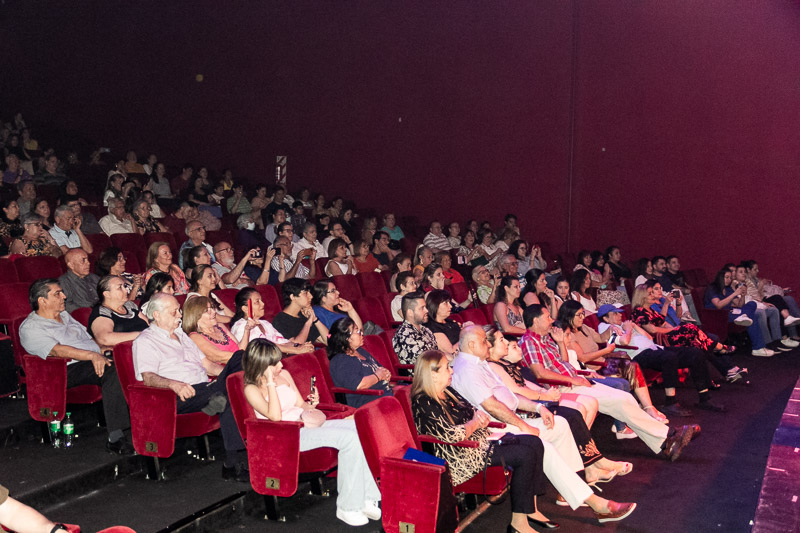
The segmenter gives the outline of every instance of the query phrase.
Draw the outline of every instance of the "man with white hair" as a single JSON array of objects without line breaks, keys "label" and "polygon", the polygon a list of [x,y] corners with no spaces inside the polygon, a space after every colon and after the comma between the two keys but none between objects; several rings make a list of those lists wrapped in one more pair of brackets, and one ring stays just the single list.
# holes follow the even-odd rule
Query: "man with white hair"
[{"label": "man with white hair", "polygon": [[31,178],[28,172],[21,167],[19,157],[14,154],[8,154],[5,159],[7,168],[3,173],[3,184],[17,184],[24,180]]},{"label": "man with white hair", "polygon": [[[181,319],[180,305],[174,297],[165,293],[157,293],[150,299],[146,311],[150,326],[133,341],[133,361],[136,378],[141,380],[148,386],[172,390],[178,397],[177,412],[181,414],[201,411],[209,415],[220,414],[220,425],[226,453],[222,474],[225,479],[233,478],[242,482],[249,482],[249,473],[242,456],[244,446],[227,399],[226,377],[230,374],[242,370],[242,351],[235,352],[224,367],[207,359],[197,346],[180,327]],[[218,376],[215,381],[209,383],[208,376]]]},{"label": "man with white hair", "polygon": [[204,241],[206,234],[206,228],[202,222],[198,220],[194,220],[187,223],[185,229],[185,234],[189,237],[181,246],[179,250],[179,265],[181,269],[184,269],[185,252],[196,246],[204,246],[210,254],[213,263],[216,260],[212,246]]},{"label": "man with white hair", "polygon": [[[213,249],[216,260],[212,265],[227,288],[240,289],[268,283],[270,271],[270,263],[275,253],[274,249],[267,250],[265,259],[262,256],[263,252],[256,248],[250,249],[237,264],[234,259],[234,250],[228,242],[223,241],[216,244]],[[260,268],[255,264],[250,264],[261,260]],[[258,274],[254,281],[250,274]]]},{"label": "man with white hair", "polygon": [[315,223],[311,222],[306,222],[303,228],[303,237],[297,242],[293,243],[292,255],[296,255],[305,250],[312,249],[316,250],[316,258],[324,258],[328,257],[327,251],[317,239],[317,228]]},{"label": "man with white hair", "polygon": [[66,310],[70,313],[76,309],[83,307],[93,307],[99,300],[97,286],[100,279],[98,275],[90,272],[90,264],[88,256],[82,249],[76,248],[68,251],[65,255],[65,262],[68,270],[59,277],[59,282],[67,297],[66,304]]},{"label": "man with white hair", "polygon": [[125,212],[124,200],[113,197],[108,199],[108,214],[99,220],[99,224],[104,233],[109,236],[120,233],[134,233],[132,216]]},{"label": "man with white hair", "polygon": [[81,248],[88,254],[93,253],[93,248],[81,229],[82,221],[80,217],[76,218],[72,207],[68,205],[62,204],[56,208],[54,216],[55,223],[49,231],[51,235],[64,254],[69,250],[75,248]]}]

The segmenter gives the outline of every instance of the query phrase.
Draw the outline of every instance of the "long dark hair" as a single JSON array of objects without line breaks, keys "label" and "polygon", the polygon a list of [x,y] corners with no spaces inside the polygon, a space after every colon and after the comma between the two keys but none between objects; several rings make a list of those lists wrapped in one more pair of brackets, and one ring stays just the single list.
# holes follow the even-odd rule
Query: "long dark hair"
[{"label": "long dark hair", "polygon": [[119,254],[121,253],[121,249],[113,246],[103,250],[95,263],[95,273],[99,276],[103,277],[110,274],[110,269],[117,263]]},{"label": "long dark hair", "polygon": [[561,328],[574,331],[573,322],[576,315],[583,307],[579,302],[572,300],[567,300],[560,308],[557,317],[558,322],[562,324]]},{"label": "long dark hair", "polygon": [[329,359],[341,353],[346,353],[350,350],[349,339],[351,331],[355,324],[352,319],[348,317],[344,317],[335,321],[330,328],[330,338],[328,339],[327,352]]},{"label": "long dark hair", "polygon": [[602,252],[596,250],[591,252],[590,256],[592,260],[589,268],[595,270],[602,273],[604,267],[600,267],[597,263],[601,259],[605,260]]},{"label": "long dark hair", "polygon": [[577,292],[577,293],[585,296],[586,294],[584,291],[583,286],[586,278],[590,276],[590,272],[584,269],[579,269],[573,272],[570,283],[570,292]]},{"label": "long dark hair", "polygon": [[713,281],[710,285],[715,288],[718,292],[721,298],[724,297],[725,285],[724,281],[724,277],[726,273],[730,272],[728,268],[724,267],[718,271]]},{"label": "long dark hair", "polygon": [[526,307],[524,300],[524,296],[529,293],[534,293],[539,300],[540,304],[549,307],[550,303],[550,299],[546,293],[536,293],[536,284],[538,280],[545,272],[540,269],[534,268],[525,273],[526,285],[520,296],[520,306]]},{"label": "long dark hair", "polygon": [[496,292],[496,299],[497,301],[505,303],[506,299],[506,289],[510,286],[513,281],[517,280],[517,278],[510,276],[503,276],[499,282],[498,288]]},{"label": "long dark hair", "polygon": [[519,239],[512,242],[508,249],[507,253],[513,255],[515,258],[520,259],[518,255],[520,246],[527,243],[523,240]]},{"label": "long dark hair", "polygon": [[643,257],[638,260],[635,265],[634,274],[636,277],[641,276],[648,277],[646,272],[647,268],[647,264],[653,262],[649,258]]},{"label": "long dark hair", "polygon": [[242,309],[247,306],[248,302],[254,293],[259,292],[255,289],[250,287],[245,287],[236,293],[235,302],[235,307],[236,307],[234,315],[230,323],[231,325],[235,324],[238,320],[246,318],[245,313]]},{"label": "long dark hair", "polygon": [[147,284],[143,295],[140,301],[140,308],[156,293],[161,291],[164,286],[168,283],[173,283],[173,289],[174,287],[174,282],[172,278],[169,274],[161,272],[157,272],[152,275]]}]

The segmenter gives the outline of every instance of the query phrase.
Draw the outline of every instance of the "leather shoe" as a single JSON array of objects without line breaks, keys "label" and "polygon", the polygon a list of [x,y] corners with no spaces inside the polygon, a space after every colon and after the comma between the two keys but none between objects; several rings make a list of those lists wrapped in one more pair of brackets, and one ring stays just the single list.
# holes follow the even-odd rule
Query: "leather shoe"
[{"label": "leather shoe", "polygon": [[131,444],[129,444],[125,438],[121,438],[114,442],[106,441],[105,448],[107,452],[119,455],[133,455],[135,451]]},{"label": "leather shoe", "polygon": [[677,460],[685,446],[691,441],[694,430],[693,425],[684,425],[682,428],[671,431],[662,446],[664,452],[667,458],[673,461]]},{"label": "leather shoe", "polygon": [[715,412],[726,412],[727,410],[724,405],[716,404],[709,400],[710,401],[706,401],[698,403],[696,407],[705,410]]},{"label": "leather shoe", "polygon": [[596,517],[600,523],[622,520],[631,514],[636,509],[636,503],[620,503],[608,500],[609,513],[603,513],[595,512]]},{"label": "leather shoe", "polygon": [[228,480],[232,479],[238,482],[249,483],[250,481],[249,471],[244,463],[238,463],[231,467],[225,466],[223,463],[222,470],[222,476],[224,480]]},{"label": "leather shoe", "polygon": [[669,405],[665,405],[662,411],[667,414],[679,417],[688,417],[692,415],[692,413],[690,410],[682,407],[679,403]]}]

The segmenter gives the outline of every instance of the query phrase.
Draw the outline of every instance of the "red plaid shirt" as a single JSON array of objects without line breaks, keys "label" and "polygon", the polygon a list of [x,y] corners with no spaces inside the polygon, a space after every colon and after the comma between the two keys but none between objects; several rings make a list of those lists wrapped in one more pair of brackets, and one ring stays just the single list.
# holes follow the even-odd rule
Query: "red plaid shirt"
[{"label": "red plaid shirt", "polygon": [[558,346],[554,340],[548,335],[542,336],[531,331],[528,329],[519,341],[523,357],[524,364],[529,367],[534,364],[539,364],[549,370],[565,376],[576,377],[577,373],[571,364],[561,359]]}]

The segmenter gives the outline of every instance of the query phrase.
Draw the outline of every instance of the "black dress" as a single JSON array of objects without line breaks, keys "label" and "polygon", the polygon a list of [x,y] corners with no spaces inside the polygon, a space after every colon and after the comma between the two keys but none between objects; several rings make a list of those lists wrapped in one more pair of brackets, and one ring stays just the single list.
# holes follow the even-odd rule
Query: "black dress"
[{"label": "black dress", "polygon": [[445,335],[450,343],[455,346],[458,345],[461,328],[460,324],[453,319],[447,318],[443,323],[437,322],[434,320],[429,320],[424,325],[434,333],[441,333]]}]

